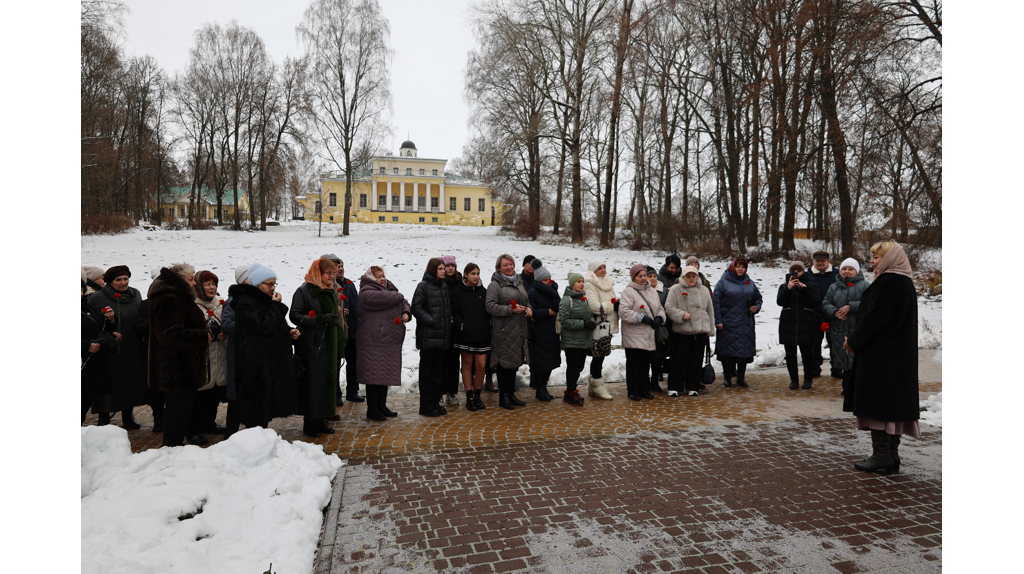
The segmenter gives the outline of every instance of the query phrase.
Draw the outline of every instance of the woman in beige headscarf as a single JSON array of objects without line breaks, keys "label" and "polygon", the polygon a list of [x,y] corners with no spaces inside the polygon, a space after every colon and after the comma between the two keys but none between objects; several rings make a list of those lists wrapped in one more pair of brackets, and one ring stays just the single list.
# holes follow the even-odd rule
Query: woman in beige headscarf
[{"label": "woman in beige headscarf", "polygon": [[875,244],[871,249],[875,280],[865,291],[860,303],[858,323],[844,343],[844,349],[852,356],[853,364],[843,409],[855,415],[857,429],[871,431],[873,455],[854,465],[857,470],[868,471],[899,472],[900,461],[897,450],[901,435],[906,434],[920,439],[918,380],[918,342],[917,295],[912,279],[912,270],[902,247],[892,240]]}]

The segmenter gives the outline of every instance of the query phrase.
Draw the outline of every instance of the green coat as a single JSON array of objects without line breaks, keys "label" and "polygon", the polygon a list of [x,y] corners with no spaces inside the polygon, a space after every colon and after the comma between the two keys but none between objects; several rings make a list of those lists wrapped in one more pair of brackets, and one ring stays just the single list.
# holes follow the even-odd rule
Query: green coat
[{"label": "green coat", "polygon": [[584,320],[592,319],[588,303],[582,300],[586,293],[575,292],[570,287],[566,287],[559,306],[558,319],[561,325],[561,332],[560,345],[561,349],[589,349],[592,344],[592,330],[584,329]]},{"label": "green coat", "polygon": [[[296,346],[304,368],[303,376],[298,382],[299,398],[298,413],[310,418],[322,418],[334,415],[340,362],[344,355],[347,337],[340,321],[327,325],[322,316],[327,313],[338,314],[338,300],[333,290],[324,290],[307,282],[294,293],[289,315],[290,319],[302,333]],[[314,319],[307,316],[310,311],[314,312]]]}]

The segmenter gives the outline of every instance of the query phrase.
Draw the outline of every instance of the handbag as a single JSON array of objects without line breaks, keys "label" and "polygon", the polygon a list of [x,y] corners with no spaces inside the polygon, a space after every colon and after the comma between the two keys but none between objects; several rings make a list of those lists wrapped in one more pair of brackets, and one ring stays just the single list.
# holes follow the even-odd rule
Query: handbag
[{"label": "handbag", "polygon": [[611,352],[611,323],[607,319],[602,308],[600,314],[600,319],[592,333],[592,344],[588,351],[589,355],[596,358],[607,357]]},{"label": "handbag", "polygon": [[[663,324],[654,327],[656,340],[660,344],[667,345],[670,339],[670,333],[668,328]],[[651,308],[650,304],[638,291],[638,294],[645,302],[652,311],[653,314],[653,308]]]},{"label": "handbag", "polygon": [[709,339],[706,349],[706,363],[703,368],[702,377],[702,384],[707,385],[712,385],[716,377],[716,375],[713,367],[711,364],[710,341]]}]

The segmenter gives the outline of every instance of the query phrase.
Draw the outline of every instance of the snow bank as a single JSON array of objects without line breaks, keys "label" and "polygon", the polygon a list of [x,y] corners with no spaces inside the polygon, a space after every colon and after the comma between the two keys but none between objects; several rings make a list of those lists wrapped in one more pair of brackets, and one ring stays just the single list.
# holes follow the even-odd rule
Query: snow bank
[{"label": "snow bank", "polygon": [[202,573],[257,573],[266,571],[271,562],[276,573],[311,572],[323,519],[322,510],[331,498],[331,481],[343,463],[336,455],[325,455],[320,445],[284,441],[273,430],[256,428],[240,431],[227,440],[204,449],[194,446],[155,449],[132,455],[126,430],[112,426],[81,428],[82,474],[82,573],[98,573],[179,572]]},{"label": "snow bank", "polygon": [[927,409],[920,413],[920,422],[938,427],[942,427],[942,391],[936,395],[931,395],[925,400],[920,402],[920,406]]}]

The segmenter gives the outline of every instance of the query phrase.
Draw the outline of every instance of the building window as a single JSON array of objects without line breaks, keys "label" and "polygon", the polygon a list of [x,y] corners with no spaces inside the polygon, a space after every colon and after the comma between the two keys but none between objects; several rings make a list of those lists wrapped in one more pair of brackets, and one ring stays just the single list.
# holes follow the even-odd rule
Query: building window
[{"label": "building window", "polygon": [[337,205],[337,194],[335,193],[330,193],[329,196],[329,206],[334,207],[338,206]]},{"label": "building window", "polygon": [[431,209],[435,209],[439,207],[438,203],[439,199],[437,196],[433,196],[430,198],[431,202]]},{"label": "building window", "polygon": [[406,168],[406,175],[409,176],[413,175],[412,172],[412,168]]},{"label": "building window", "polygon": [[438,218],[436,217],[432,217],[432,222],[434,223],[438,223]]},{"label": "building window", "polygon": [[393,169],[393,173],[394,175],[398,175],[399,173],[399,169],[398,167],[394,167]]},{"label": "building window", "polygon": [[407,207],[411,208],[413,205],[413,197],[411,196],[406,196],[405,199],[405,207]]},{"label": "building window", "polygon": [[485,199],[481,197],[478,201],[478,211],[483,212],[485,211]]},{"label": "building window", "polygon": [[329,220],[332,221],[333,221],[334,217],[335,216],[329,216]]},{"label": "building window", "polygon": [[425,201],[425,196],[419,196],[418,199],[418,206],[422,208],[424,208],[426,204]]},{"label": "building window", "polygon": [[419,169],[419,175],[421,176],[425,175],[425,169]]},{"label": "building window", "polygon": [[360,194],[359,207],[362,208],[366,208],[367,206],[367,194]]},{"label": "building window", "polygon": [[322,205],[321,201],[316,201],[315,204],[314,209],[314,213],[318,214],[321,213],[322,209]]},{"label": "building window", "polygon": [[385,216],[379,216],[378,221],[380,222],[384,222],[385,220]]},{"label": "building window", "polygon": [[399,220],[399,217],[397,216],[392,216],[392,222],[396,222],[396,224]]},{"label": "building window", "polygon": [[464,211],[468,211],[467,212],[471,210],[471,199],[469,198],[465,198],[464,201]]},{"label": "building window", "polygon": [[386,168],[382,166],[382,167],[379,168],[379,174],[384,175],[386,172]]},{"label": "building window", "polygon": [[450,198],[449,206],[449,210],[452,211],[456,211],[457,207],[457,200],[454,196]]},{"label": "building window", "polygon": [[185,207],[181,206],[179,206],[179,215],[180,217],[184,217],[186,216],[186,212]]},{"label": "building window", "polygon": [[411,150],[409,151],[407,151],[407,157],[412,157],[412,155],[413,155]]},{"label": "building window", "polygon": [[438,171],[437,169],[433,169],[432,172],[432,176],[436,176],[438,175]]},{"label": "building window", "polygon": [[393,195],[392,198],[392,205],[395,206],[400,206],[400,196],[398,195]]},{"label": "building window", "polygon": [[485,225],[485,220],[481,220],[481,225]]},{"label": "building window", "polygon": [[425,221],[425,217],[420,217],[418,218],[420,223],[424,223]]},{"label": "building window", "polygon": [[378,206],[382,207],[386,207],[387,203],[387,196],[385,195],[379,195],[378,198]]}]

